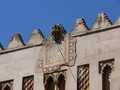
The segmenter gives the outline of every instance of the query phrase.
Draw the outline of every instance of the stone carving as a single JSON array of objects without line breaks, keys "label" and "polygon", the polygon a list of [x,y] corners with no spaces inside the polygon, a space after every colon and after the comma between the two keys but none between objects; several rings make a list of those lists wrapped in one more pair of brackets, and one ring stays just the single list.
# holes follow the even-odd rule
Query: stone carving
[{"label": "stone carving", "polygon": [[4,49],[1,43],[0,44],[0,51],[4,50]]},{"label": "stone carving", "polygon": [[114,59],[110,60],[104,61],[99,62],[99,73],[103,73],[104,70],[107,65],[112,69],[110,70],[114,70]]},{"label": "stone carving", "polygon": [[92,29],[100,29],[108,27],[112,25],[111,21],[109,19],[105,13],[98,14],[98,17],[97,17],[95,22],[92,27]]},{"label": "stone carving", "polygon": [[83,33],[89,30],[88,29],[88,28],[84,19],[82,18],[78,19],[77,19],[75,23],[75,25],[72,31],[71,32],[72,35],[76,35],[74,34],[80,35],[78,34]]},{"label": "stone carving", "polygon": [[59,90],[58,83],[59,85],[59,78],[62,74],[63,75],[65,80],[66,80],[66,71],[60,71],[62,72],[57,72],[49,74],[45,74],[44,77],[44,86],[47,87],[49,83],[48,82],[49,78],[52,78],[53,80],[53,82],[55,85],[56,90]]},{"label": "stone carving", "polygon": [[68,34],[67,34],[65,30],[61,24],[57,24],[53,26],[51,32],[49,39],[44,43],[42,48],[41,48],[39,56],[39,60],[37,62],[37,71],[40,72],[48,73],[49,72],[53,72],[59,70],[61,66],[61,65],[65,64],[63,65],[66,65],[70,64],[68,65],[73,66],[75,61],[76,54],[75,51],[75,47],[76,39],[72,37]]},{"label": "stone carving", "polygon": [[37,29],[33,30],[33,31],[28,42],[27,41],[27,45],[30,45],[41,44],[45,39],[41,31],[39,30],[41,29]]},{"label": "stone carving", "polygon": [[10,42],[7,47],[7,49],[12,48],[20,47],[24,46],[24,44],[22,38],[20,34],[14,34],[11,40],[10,41]]},{"label": "stone carving", "polygon": [[0,90],[13,90],[13,80],[9,80],[9,81],[0,82]]},{"label": "stone carving", "polygon": [[114,25],[120,25],[120,17],[118,17],[118,21],[117,19]]}]

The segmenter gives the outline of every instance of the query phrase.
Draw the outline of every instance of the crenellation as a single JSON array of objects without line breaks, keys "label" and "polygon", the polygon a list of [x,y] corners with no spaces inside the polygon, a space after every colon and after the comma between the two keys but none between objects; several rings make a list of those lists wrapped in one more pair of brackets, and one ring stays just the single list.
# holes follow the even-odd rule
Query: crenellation
[{"label": "crenellation", "polygon": [[1,43],[0,44],[0,51],[4,50],[4,49]]},{"label": "crenellation", "polygon": [[33,30],[33,31],[26,45],[33,45],[38,44],[42,44],[45,39],[44,36],[40,30],[41,29],[37,29]]},{"label": "crenellation", "polygon": [[105,13],[100,13],[102,14],[98,14],[98,16],[95,21],[95,22],[92,27],[91,29],[93,30],[96,29],[101,29],[106,28],[111,26],[112,24],[110,20]]},{"label": "crenellation", "polygon": [[79,34],[87,32],[89,30],[84,19],[82,18],[78,19],[77,19],[75,23],[74,27],[71,32],[72,36],[74,34]]},{"label": "crenellation", "polygon": [[20,34],[14,34],[9,43],[7,47],[7,49],[13,48],[20,47],[24,46],[24,43]]},{"label": "crenellation", "polygon": [[[33,30],[27,43],[25,45],[20,34],[14,34],[9,43],[7,49],[4,49],[1,43],[0,44],[0,71],[1,69],[0,76],[0,90],[119,90],[120,86],[119,82],[120,80],[120,17],[116,22],[116,23],[112,25],[109,20],[107,16],[103,13],[99,15],[99,20],[97,20],[94,24],[94,29],[88,29],[84,19],[77,19],[74,27],[71,33],[67,33],[67,32],[61,24],[57,24],[53,25],[52,29],[51,29],[49,38],[45,39],[41,31],[38,29]],[[99,28],[98,26],[99,23]]]},{"label": "crenellation", "polygon": [[117,19],[114,25],[120,25],[120,17],[118,17],[118,21]]},{"label": "crenellation", "polygon": [[[92,28],[89,29],[87,25],[86,24],[85,20],[83,18],[77,19],[76,20],[75,24],[73,28],[70,33],[71,36],[82,36],[88,34],[95,33],[93,32],[105,31],[111,28],[115,28],[120,26],[120,18],[119,16],[117,21],[116,19],[116,21],[113,25],[107,15],[104,13],[100,13],[102,14],[98,14],[98,16],[96,18],[95,22],[93,24]],[[12,50],[16,48],[18,49],[22,47],[23,48],[29,46],[41,44],[45,42],[46,42],[46,40],[40,29],[34,29],[30,36],[30,37],[26,44],[25,45],[20,34],[14,34],[9,43],[7,47],[7,49]],[[64,32],[62,36],[60,36],[60,38],[65,36],[67,32],[61,24],[56,24],[56,26],[60,27],[61,31]],[[0,51],[4,51],[4,50],[8,51],[5,49],[4,49],[2,45],[0,43]],[[48,40],[52,39],[49,36]]]}]

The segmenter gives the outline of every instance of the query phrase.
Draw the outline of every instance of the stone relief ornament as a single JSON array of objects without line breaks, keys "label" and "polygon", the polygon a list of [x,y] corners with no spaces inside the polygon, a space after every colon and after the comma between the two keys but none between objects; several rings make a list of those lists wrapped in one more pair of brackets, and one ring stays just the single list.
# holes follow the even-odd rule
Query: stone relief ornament
[{"label": "stone relief ornament", "polygon": [[52,28],[50,35],[50,36],[43,45],[41,49],[40,48],[39,60],[37,62],[37,70],[38,72],[42,72],[46,73],[56,71],[60,69],[61,65],[66,65],[73,66],[75,61],[76,54],[75,53],[75,48],[76,38],[71,37],[65,30],[61,24],[55,24]]},{"label": "stone relief ornament", "polygon": [[110,70],[114,70],[114,59],[110,59],[112,60],[108,60],[99,62],[99,73],[103,73],[104,70],[107,65],[112,69]]},{"label": "stone relief ornament", "polygon": [[74,26],[73,30],[71,32],[72,35],[86,32],[87,30],[88,32],[88,28],[84,19],[82,18],[78,19],[77,19]]},{"label": "stone relief ornament", "polygon": [[92,27],[92,29],[100,29],[108,27],[112,25],[111,21],[109,19],[105,13],[100,13],[102,14],[98,14],[98,16],[95,21],[95,22]]}]

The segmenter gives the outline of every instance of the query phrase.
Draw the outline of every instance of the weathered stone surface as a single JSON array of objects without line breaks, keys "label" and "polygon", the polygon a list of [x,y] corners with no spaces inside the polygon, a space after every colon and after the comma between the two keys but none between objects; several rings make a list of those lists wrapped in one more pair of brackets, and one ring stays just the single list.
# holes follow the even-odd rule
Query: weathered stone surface
[{"label": "weathered stone surface", "polygon": [[[85,84],[83,85],[88,86],[89,90],[102,90],[102,83],[103,85],[102,79],[103,77],[101,72],[105,69],[107,65],[111,67],[111,74],[109,75],[110,87],[111,90],[120,90],[120,37],[120,25],[116,24],[109,27],[104,28],[99,28],[100,31],[98,33],[98,29],[95,28],[95,30],[90,30],[84,33],[88,33],[90,34],[76,35],[72,37],[70,37],[72,36],[62,29],[64,33],[56,39],[52,38],[51,37],[53,34],[57,34],[60,35],[57,33],[53,33],[43,44],[37,45],[33,45],[34,43],[29,46],[30,45],[23,46],[23,44],[21,44],[21,40],[19,36],[19,35],[13,37],[10,43],[9,42],[9,47],[12,47],[12,49],[8,49],[1,51],[0,52],[0,83],[4,82],[5,81],[13,80],[13,90],[22,90],[23,80],[24,77],[33,76],[34,74],[34,90],[45,90],[45,82],[50,75],[56,85],[58,84],[56,81],[59,80],[58,76],[62,76],[59,74],[62,74],[65,78],[65,90],[77,90],[77,83],[79,79],[81,83],[81,77],[83,78],[85,82],[79,85]],[[56,48],[58,44],[60,49]],[[83,66],[86,66],[87,64],[87,68],[83,68]],[[59,25],[55,25],[58,26],[55,28],[59,28]],[[64,57],[65,61],[61,59]],[[56,89],[58,87],[57,86],[54,88]],[[67,64],[64,62],[67,61]],[[20,46],[21,48],[17,47]],[[37,72],[35,71],[40,70]],[[77,38],[77,43],[76,41]],[[115,62],[110,62],[113,61]],[[82,89],[85,90],[87,89]]]},{"label": "weathered stone surface", "polygon": [[105,13],[100,13],[102,14],[98,14],[98,16],[95,21],[95,22],[92,27],[92,29],[100,29],[110,27],[112,25],[111,22]]},{"label": "weathered stone surface", "polygon": [[24,46],[24,43],[20,34],[14,34],[10,41],[10,42],[7,47],[7,49],[13,48],[20,47]]},{"label": "weathered stone surface", "polygon": [[4,50],[4,49],[1,43],[0,44],[0,51]]},{"label": "weathered stone surface", "polygon": [[120,25],[120,17],[118,17],[118,21],[117,19],[114,25]]},{"label": "weathered stone surface", "polygon": [[45,39],[41,31],[39,30],[41,29],[37,29],[33,30],[33,31],[29,39],[29,40],[26,45],[30,45],[41,44]]},{"label": "weathered stone surface", "polygon": [[75,23],[74,27],[70,34],[74,35],[78,35],[82,33],[84,33],[88,31],[88,28],[84,19],[82,18],[78,19],[77,19]]},{"label": "weathered stone surface", "polygon": [[61,65],[65,65],[74,66],[75,62],[76,55],[75,51],[76,47],[75,49],[76,38],[72,37],[68,34],[66,34],[66,32],[62,25],[58,24],[57,24],[53,26],[51,32],[51,34],[48,40],[45,42],[40,51],[39,57],[37,58],[39,58],[37,62],[37,67],[36,65],[37,72],[42,72],[44,73],[53,72],[61,69]]}]

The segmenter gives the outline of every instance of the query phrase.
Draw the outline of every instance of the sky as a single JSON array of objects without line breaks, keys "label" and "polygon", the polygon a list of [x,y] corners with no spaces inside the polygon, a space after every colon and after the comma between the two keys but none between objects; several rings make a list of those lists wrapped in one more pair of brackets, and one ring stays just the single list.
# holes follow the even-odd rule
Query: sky
[{"label": "sky", "polygon": [[83,18],[84,18],[88,27],[91,28],[96,19],[97,15],[101,13],[106,13],[109,18],[113,24],[114,24],[120,15],[120,0],[0,0],[0,41],[5,50],[7,46],[10,41],[12,36],[19,33],[21,35],[24,42],[26,44],[31,34],[34,29],[40,29],[44,35],[46,39],[49,37],[51,29],[54,24],[62,24],[65,29],[69,34],[75,24],[76,19]]}]

